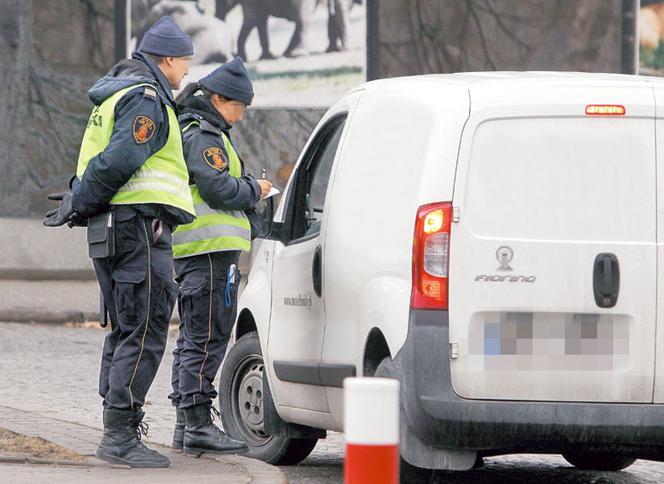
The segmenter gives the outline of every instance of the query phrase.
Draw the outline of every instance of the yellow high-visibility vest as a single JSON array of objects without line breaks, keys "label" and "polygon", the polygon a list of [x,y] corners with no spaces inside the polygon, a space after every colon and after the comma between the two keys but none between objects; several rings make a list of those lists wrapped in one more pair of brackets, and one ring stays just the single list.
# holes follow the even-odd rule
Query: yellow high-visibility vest
[{"label": "yellow high-visibility vest", "polygon": [[[196,215],[196,219],[192,223],[178,226],[173,235],[173,252],[174,258],[179,258],[208,253],[233,250],[251,251],[251,227],[247,215],[242,211],[236,211],[213,209],[205,202],[195,184],[191,184],[190,188]],[[238,178],[242,176],[240,159],[228,137],[222,131],[221,138],[229,158],[229,175]],[[183,129],[183,133],[198,123],[194,121]]]},{"label": "yellow high-visibility vest", "polygon": [[[195,213],[191,194],[188,184],[188,172],[184,158],[180,128],[174,110],[166,103],[168,117],[169,133],[167,141],[163,148],[151,156],[116,193],[110,201],[110,205],[120,205],[154,203],[176,207],[193,215]],[[155,87],[148,84],[138,84],[118,91],[94,108],[84,134],[79,155],[76,175],[80,179],[85,176],[85,171],[90,160],[105,149],[109,143],[115,122],[114,115],[115,106],[122,96],[130,90],[140,86]],[[155,125],[150,129],[158,129]]]}]

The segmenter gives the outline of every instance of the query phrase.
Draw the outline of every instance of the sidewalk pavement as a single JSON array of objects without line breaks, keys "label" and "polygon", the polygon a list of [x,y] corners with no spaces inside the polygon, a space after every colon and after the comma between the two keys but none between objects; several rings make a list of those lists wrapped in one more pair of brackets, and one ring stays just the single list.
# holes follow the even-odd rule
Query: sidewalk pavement
[{"label": "sidewalk pavement", "polygon": [[30,412],[0,405],[0,427],[30,437],[39,437],[65,447],[89,458],[83,462],[61,462],[32,459],[23,462],[19,459],[0,459],[0,482],[23,483],[60,482],[75,483],[103,482],[124,483],[157,483],[182,482],[188,480],[199,482],[231,483],[286,484],[288,481],[280,469],[260,461],[239,456],[216,456],[205,454],[199,458],[192,458],[166,447],[153,444],[148,444],[171,459],[171,467],[167,469],[133,469],[123,466],[112,466],[93,457],[102,434],[99,429],[46,416],[42,413]]},{"label": "sidewalk pavement", "polygon": [[[103,428],[101,400],[97,391],[99,372],[100,353],[107,330],[79,328],[56,324],[21,324],[0,322],[0,373],[3,385],[0,394],[0,406],[9,407],[68,422],[75,422],[96,429]],[[172,354],[178,332],[170,332],[166,350],[154,381],[147,395],[143,409],[146,413],[145,421],[150,425],[148,444],[170,445],[175,422],[175,412],[167,396],[171,390],[171,376]],[[310,456],[301,465],[280,467],[290,481],[296,483],[336,484],[343,481],[344,442],[342,433],[330,432],[327,439],[321,440]],[[217,374],[215,382],[219,381]]]}]

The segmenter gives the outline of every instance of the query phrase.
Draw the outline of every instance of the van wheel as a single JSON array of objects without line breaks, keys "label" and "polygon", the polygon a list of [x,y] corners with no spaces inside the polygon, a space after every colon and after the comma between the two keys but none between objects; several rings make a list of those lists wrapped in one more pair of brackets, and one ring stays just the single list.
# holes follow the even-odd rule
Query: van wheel
[{"label": "van wheel", "polygon": [[632,465],[637,459],[621,455],[587,452],[571,452],[562,454],[565,459],[571,464],[577,468],[583,470],[610,471],[620,471]]},{"label": "van wheel", "polygon": [[229,436],[247,443],[249,450],[243,456],[254,458],[276,465],[290,465],[297,464],[308,456],[314,448],[318,439],[297,439],[276,435],[270,435],[265,431],[263,419],[264,412],[263,387],[263,378],[264,364],[257,332],[252,332],[243,336],[234,344],[226,355],[221,374],[219,388],[219,403],[223,427]]}]

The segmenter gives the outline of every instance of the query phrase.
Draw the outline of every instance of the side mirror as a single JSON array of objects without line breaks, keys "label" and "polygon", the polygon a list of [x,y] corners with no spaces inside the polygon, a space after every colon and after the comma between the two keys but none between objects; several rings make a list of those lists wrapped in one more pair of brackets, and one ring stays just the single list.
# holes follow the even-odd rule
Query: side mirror
[{"label": "side mirror", "polygon": [[286,225],[282,222],[274,222],[274,215],[275,207],[274,196],[259,202],[255,209],[246,212],[249,218],[251,226],[252,240],[257,238],[280,241],[286,243],[288,235],[286,232]]},{"label": "side mirror", "polygon": [[251,226],[252,236],[252,240],[258,238],[265,239],[269,238],[273,228],[274,206],[274,196],[266,199],[259,201],[255,209],[247,212]]}]

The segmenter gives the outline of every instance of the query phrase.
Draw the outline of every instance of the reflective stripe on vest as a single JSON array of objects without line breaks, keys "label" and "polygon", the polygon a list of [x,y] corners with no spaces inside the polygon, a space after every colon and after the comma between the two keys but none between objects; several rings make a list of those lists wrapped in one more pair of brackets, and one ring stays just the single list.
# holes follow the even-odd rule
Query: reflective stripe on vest
[{"label": "reflective stripe on vest", "polygon": [[[193,202],[188,184],[188,172],[183,153],[180,129],[174,110],[166,103],[169,127],[168,138],[163,148],[147,159],[139,170],[135,172],[128,182],[121,186],[110,202],[111,205],[119,205],[153,203],[173,206],[194,215]],[[114,112],[116,104],[129,90],[143,86],[155,88],[149,84],[138,84],[118,91],[93,109],[83,139],[79,155],[76,175],[79,179],[83,177],[89,161],[108,146],[114,127]]]},{"label": "reflective stripe on vest", "polygon": [[[251,229],[249,221],[244,211],[217,210],[210,207],[202,197],[196,184],[190,186],[197,218],[190,224],[179,226],[173,234],[173,250],[174,258],[180,258],[207,253],[234,250],[251,251]],[[241,175],[241,162],[229,139],[222,132],[221,137],[227,154],[229,158],[229,174],[238,179]],[[192,122],[184,128],[183,133],[194,125],[198,125],[198,122]]]}]

